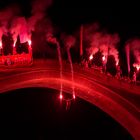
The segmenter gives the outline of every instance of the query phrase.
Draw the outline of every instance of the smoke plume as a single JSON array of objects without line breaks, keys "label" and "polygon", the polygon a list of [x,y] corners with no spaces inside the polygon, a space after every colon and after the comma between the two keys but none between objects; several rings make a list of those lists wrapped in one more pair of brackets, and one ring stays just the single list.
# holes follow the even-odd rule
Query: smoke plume
[{"label": "smoke plume", "polygon": [[117,44],[119,43],[120,39],[118,35],[118,34],[114,33],[116,34],[111,34],[100,31],[102,30],[99,28],[99,24],[97,27],[97,23],[90,26],[94,26],[92,27],[89,26],[87,29],[83,29],[85,30],[85,40],[89,42],[89,48],[87,50],[89,54],[93,55],[100,50],[103,54],[105,56],[109,55],[113,55],[115,58],[117,64],[119,60],[118,61],[118,57]]},{"label": "smoke plume", "polygon": [[31,10],[32,15],[28,20],[28,27],[30,31],[34,31],[35,26],[39,20],[41,20],[45,18],[46,14],[47,8],[50,8],[48,7],[52,4],[52,0],[35,0],[32,4],[32,12]]},{"label": "smoke plume", "polygon": [[18,35],[19,35],[21,40],[21,43],[25,42],[31,39],[31,32],[34,31],[36,24],[41,20],[45,19],[46,15],[47,8],[51,5],[52,1],[53,0],[36,0],[32,2],[31,17],[28,18],[22,17],[19,16],[20,12],[20,10],[19,12],[20,7],[14,6],[9,6],[9,7],[5,9],[0,12],[0,40],[1,42],[2,35],[7,33],[8,32],[12,32],[10,33],[14,36],[13,37],[15,43]]},{"label": "smoke plume", "polygon": [[6,8],[0,11],[0,43],[1,41],[2,35],[7,33],[9,30],[10,25],[11,21],[15,16],[19,14],[19,9],[17,5],[13,5],[11,6]]},{"label": "smoke plume", "polygon": [[68,36],[62,37],[62,38],[64,42],[65,47],[68,49],[70,49],[73,45],[74,47],[74,45],[76,41],[77,40],[73,37],[75,36],[70,35]]},{"label": "smoke plume", "polygon": [[132,39],[128,41],[127,42],[125,47],[126,49],[126,53],[128,54],[126,54],[129,59],[128,58],[129,62],[127,63],[130,63],[130,52],[132,52],[135,58],[134,68],[135,67],[139,67],[140,65],[140,39],[136,38],[138,39],[134,38],[136,39]]}]

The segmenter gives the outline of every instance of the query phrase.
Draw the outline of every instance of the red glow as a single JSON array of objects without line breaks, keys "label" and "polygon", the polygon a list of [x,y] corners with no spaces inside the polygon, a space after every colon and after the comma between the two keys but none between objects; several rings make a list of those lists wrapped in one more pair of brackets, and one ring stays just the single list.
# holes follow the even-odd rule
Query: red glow
[{"label": "red glow", "polygon": [[76,98],[74,93],[73,95],[73,99],[75,99]]},{"label": "red glow", "polygon": [[116,66],[118,66],[119,62],[118,60],[116,63]]},{"label": "red glow", "polygon": [[14,41],[13,47],[15,47],[16,43],[16,41]]},{"label": "red glow", "polygon": [[93,55],[90,55],[89,60],[92,60],[93,59]]},{"label": "red glow", "polygon": [[140,64],[133,64],[133,65],[137,70],[138,72],[140,69]]},{"label": "red glow", "polygon": [[4,56],[4,55],[0,57],[0,63],[3,64],[4,64],[4,62],[8,59],[9,59],[13,62],[14,62],[15,65],[21,65],[26,64],[30,64],[31,60],[31,56],[32,58],[31,54],[14,54],[16,55],[12,55]]},{"label": "red glow", "polygon": [[63,98],[63,95],[61,93],[59,97],[62,101]]},{"label": "red glow", "polygon": [[29,47],[30,46],[31,46],[32,43],[31,40],[28,40]]},{"label": "red glow", "polygon": [[138,66],[136,68],[138,72],[140,70],[140,66]]},{"label": "red glow", "polygon": [[104,55],[102,58],[102,59],[104,62],[106,58],[105,57]]},{"label": "red glow", "polygon": [[0,50],[2,47],[2,41],[0,41]]}]

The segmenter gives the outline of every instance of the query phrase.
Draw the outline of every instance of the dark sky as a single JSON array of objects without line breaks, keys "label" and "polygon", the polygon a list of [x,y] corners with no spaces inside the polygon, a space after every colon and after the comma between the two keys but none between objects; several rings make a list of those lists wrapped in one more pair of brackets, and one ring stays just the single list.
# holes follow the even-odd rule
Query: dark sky
[{"label": "dark sky", "polygon": [[68,1],[63,2],[60,2],[65,0],[59,0],[59,2],[56,2],[53,6],[52,10],[54,22],[61,24],[59,25],[68,26],[72,26],[78,25],[81,23],[91,23],[97,21],[101,24],[102,27],[106,28],[111,32],[119,32],[119,34],[123,37],[125,36],[129,37],[138,36],[140,35],[140,15],[139,8],[137,9],[133,3],[131,5],[133,6],[128,5],[130,6],[126,5],[124,6],[118,3],[116,4],[114,0],[113,2],[115,3],[110,5],[107,3],[99,3],[95,2],[95,4],[92,4],[93,1],[87,0],[84,1],[86,2],[77,3],[76,4],[74,0]]},{"label": "dark sky", "polygon": [[[138,4],[133,2],[129,3],[128,2],[124,5],[121,4],[123,3],[114,1],[111,3],[107,2],[99,2],[90,0],[84,0],[86,1],[81,0],[81,2],[74,0],[53,0],[53,4],[50,8],[48,12],[48,14],[55,25],[59,26],[61,29],[66,30],[74,30],[82,23],[91,23],[97,21],[101,24],[101,27],[105,28],[110,32],[118,32],[121,37],[125,39],[137,36],[140,36],[140,12],[138,7],[135,6]],[[10,4],[17,3],[20,5],[22,12],[23,10],[22,14],[28,16],[30,13],[31,6],[30,2],[33,0],[0,0],[0,7],[2,8]]]}]

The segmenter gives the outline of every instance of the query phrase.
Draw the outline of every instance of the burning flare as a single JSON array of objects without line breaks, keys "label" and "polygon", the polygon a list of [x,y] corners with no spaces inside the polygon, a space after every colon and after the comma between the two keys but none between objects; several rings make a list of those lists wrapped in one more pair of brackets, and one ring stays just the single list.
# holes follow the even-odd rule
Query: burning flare
[{"label": "burning flare", "polygon": [[0,41],[0,49],[2,49],[2,41]]},{"label": "burning flare", "polygon": [[138,64],[134,63],[133,65],[137,70],[138,72],[140,69],[140,64]]},{"label": "burning flare", "polygon": [[31,46],[32,43],[31,40],[28,40],[29,47],[30,46]]},{"label": "burning flare", "polygon": [[93,59],[93,55],[90,55],[89,60],[92,60]]}]

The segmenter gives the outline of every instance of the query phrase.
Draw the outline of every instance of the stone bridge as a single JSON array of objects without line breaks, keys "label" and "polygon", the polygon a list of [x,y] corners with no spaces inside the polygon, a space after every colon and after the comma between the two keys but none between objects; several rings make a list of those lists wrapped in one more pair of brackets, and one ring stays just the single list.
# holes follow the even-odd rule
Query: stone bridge
[{"label": "stone bridge", "polygon": [[0,67],[0,93],[2,93],[13,90],[22,88],[35,87],[45,87],[55,89],[59,91],[60,89],[60,81],[63,85],[63,91],[72,94],[72,83],[75,87],[76,96],[85,100],[96,106],[105,112],[122,125],[132,135],[135,140],[140,140],[140,87],[135,85],[126,83],[120,80],[118,80],[113,77],[108,76],[102,73],[95,69],[86,69],[81,67],[74,63],[74,83],[72,81],[70,67],[69,63],[63,62],[63,76],[61,80],[60,78],[59,63],[54,60],[36,60],[33,65],[29,66],[21,67],[11,66],[13,67]]}]

